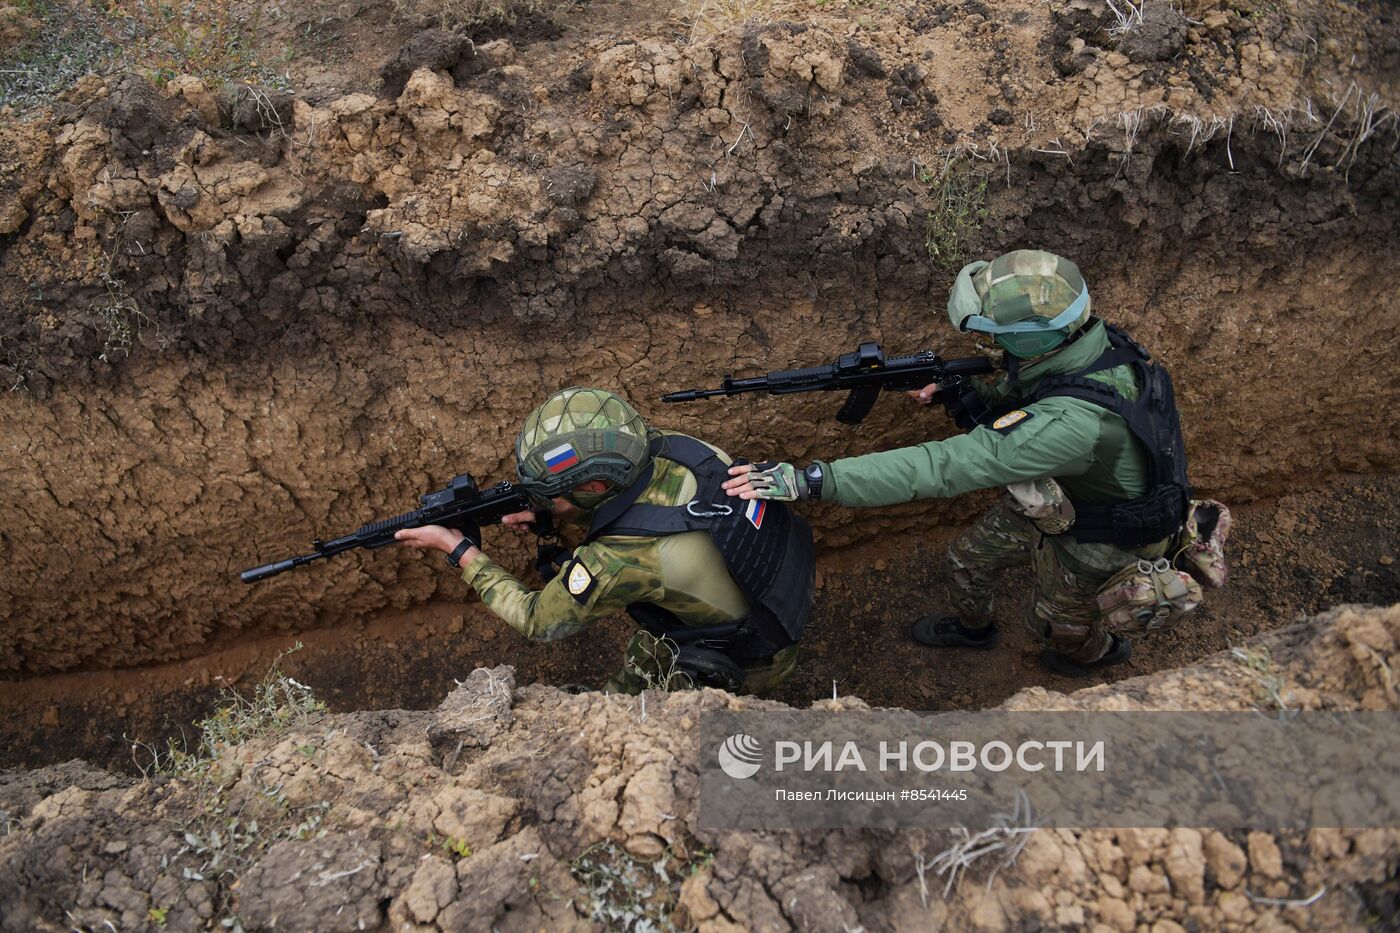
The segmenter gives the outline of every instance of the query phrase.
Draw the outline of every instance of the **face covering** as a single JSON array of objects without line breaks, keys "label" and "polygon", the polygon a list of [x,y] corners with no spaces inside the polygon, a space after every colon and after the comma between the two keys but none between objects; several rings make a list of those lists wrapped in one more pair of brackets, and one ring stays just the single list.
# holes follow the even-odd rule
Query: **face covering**
[{"label": "face covering", "polygon": [[594,510],[612,495],[612,491],[595,492],[576,489],[565,493],[563,497],[572,504],[586,511]]}]

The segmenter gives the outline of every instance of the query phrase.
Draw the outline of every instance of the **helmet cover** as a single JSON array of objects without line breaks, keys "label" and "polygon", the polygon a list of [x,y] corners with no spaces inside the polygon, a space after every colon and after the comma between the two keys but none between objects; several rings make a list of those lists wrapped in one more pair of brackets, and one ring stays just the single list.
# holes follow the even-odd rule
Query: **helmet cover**
[{"label": "helmet cover", "polygon": [[641,415],[621,397],[601,389],[570,387],[554,394],[528,416],[516,441],[517,471],[522,485],[532,497],[548,501],[592,480],[605,480],[618,491],[634,483],[650,459],[650,433]]},{"label": "helmet cover", "polygon": [[964,267],[958,274],[948,303],[949,318],[957,328],[992,335],[998,345],[1016,357],[1034,358],[1058,347],[1090,319],[1091,305],[1087,288],[1076,265],[1054,254],[1037,250],[1019,250],[1004,254],[989,263],[977,262]]}]

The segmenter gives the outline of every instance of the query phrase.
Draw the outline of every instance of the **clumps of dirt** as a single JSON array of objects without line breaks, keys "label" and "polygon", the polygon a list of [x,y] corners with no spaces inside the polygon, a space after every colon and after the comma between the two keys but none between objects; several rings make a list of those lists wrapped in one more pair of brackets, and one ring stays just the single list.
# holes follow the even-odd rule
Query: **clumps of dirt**
[{"label": "clumps of dirt", "polygon": [[1129,18],[1119,27],[1120,33],[1116,48],[1132,62],[1139,63],[1167,60],[1180,53],[1187,41],[1189,21],[1185,14],[1169,4],[1144,4],[1140,6],[1135,19]]},{"label": "clumps of dirt", "polygon": [[[1246,927],[1364,929],[1400,867],[1400,830],[1223,833],[1195,830],[1035,830],[1017,859],[994,873],[976,861],[958,884],[925,868],[956,839],[941,832],[848,831],[839,833],[718,831],[701,828],[696,814],[698,716],[706,710],[783,707],[714,691],[622,697],[515,686],[511,668],[475,670],[436,712],[290,715],[283,727],[213,748],[198,766],[132,783],[52,770],[6,777],[4,798],[16,823],[0,842],[0,895],[8,906],[0,928],[18,930],[46,923],[207,930],[234,916],[247,928],[590,929],[595,921],[622,928],[667,922],[717,933],[740,928],[889,930],[940,927],[994,930],[1100,925],[1117,930]],[[1268,709],[1278,699],[1295,709],[1397,709],[1400,697],[1389,671],[1400,661],[1400,611],[1343,607],[1187,668],[1065,695],[1034,688],[1007,702],[1011,710]],[[868,708],[851,698],[819,704],[833,711]]]}]

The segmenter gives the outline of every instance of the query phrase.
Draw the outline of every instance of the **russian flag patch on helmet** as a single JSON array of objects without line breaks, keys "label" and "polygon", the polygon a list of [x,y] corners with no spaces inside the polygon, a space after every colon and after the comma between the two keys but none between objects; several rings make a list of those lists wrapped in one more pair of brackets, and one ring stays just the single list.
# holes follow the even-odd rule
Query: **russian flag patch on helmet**
[{"label": "russian flag patch on helmet", "polygon": [[761,528],[766,510],[766,502],[761,499],[755,499],[750,501],[745,510],[745,516],[756,529]]},{"label": "russian flag patch on helmet", "polygon": [[579,463],[579,456],[571,444],[566,443],[560,447],[547,451],[543,455],[546,468],[550,474],[557,474]]}]

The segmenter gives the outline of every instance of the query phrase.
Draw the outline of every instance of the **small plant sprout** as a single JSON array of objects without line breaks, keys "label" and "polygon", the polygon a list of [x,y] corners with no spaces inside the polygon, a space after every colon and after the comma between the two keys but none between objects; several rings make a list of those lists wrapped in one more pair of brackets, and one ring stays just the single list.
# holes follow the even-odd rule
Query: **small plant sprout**
[{"label": "small plant sprout", "polygon": [[442,841],[443,848],[449,853],[454,855],[460,859],[466,858],[472,855],[472,850],[465,839],[456,837],[448,837]]},{"label": "small plant sprout", "polygon": [[1109,36],[1118,40],[1144,24],[1144,13],[1148,0],[1139,0],[1136,4],[1129,0],[1106,0],[1107,5],[1115,20],[1114,25],[1109,28]]}]

